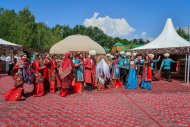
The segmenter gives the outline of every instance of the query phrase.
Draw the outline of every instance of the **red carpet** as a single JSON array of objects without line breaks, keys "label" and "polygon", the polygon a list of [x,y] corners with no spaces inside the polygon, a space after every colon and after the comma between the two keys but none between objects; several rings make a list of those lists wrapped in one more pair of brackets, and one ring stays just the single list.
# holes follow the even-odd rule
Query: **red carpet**
[{"label": "red carpet", "polygon": [[25,101],[9,102],[5,101],[2,95],[11,88],[12,88],[13,84],[12,78],[8,76],[4,76],[0,78],[0,126],[99,126],[97,127],[106,126],[113,126],[146,127],[155,127],[159,126],[170,127],[177,127],[181,126],[190,127],[190,87],[186,86],[179,81],[174,80],[171,84],[165,81],[153,82],[153,90],[149,91],[141,89],[133,90],[127,90],[123,88],[113,88],[103,91],[104,92],[95,91],[87,93],[79,93],[70,95],[66,97],[60,97],[60,95],[47,93],[44,97],[36,97],[30,96],[30,92],[32,91],[32,87],[26,84],[25,87],[25,92],[28,97],[27,97]]}]

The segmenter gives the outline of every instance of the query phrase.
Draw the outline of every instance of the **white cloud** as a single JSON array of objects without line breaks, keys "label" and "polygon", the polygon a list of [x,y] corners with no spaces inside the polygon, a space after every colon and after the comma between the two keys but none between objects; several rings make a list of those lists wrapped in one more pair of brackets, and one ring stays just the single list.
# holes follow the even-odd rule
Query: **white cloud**
[{"label": "white cloud", "polygon": [[146,32],[142,32],[141,34],[141,38],[144,39],[146,39],[147,35],[147,33]]},{"label": "white cloud", "polygon": [[129,38],[130,40],[135,39],[140,39],[147,40],[151,41],[155,39],[153,37],[149,37],[147,33],[148,32],[143,32],[140,34],[132,34]]},{"label": "white cloud", "polygon": [[95,26],[99,28],[103,31],[110,36],[124,38],[126,38],[132,34],[135,30],[134,28],[129,25],[126,19],[122,18],[115,18],[115,19],[108,16],[103,17],[99,17],[99,13],[95,12],[93,16],[93,17],[85,19],[85,22],[84,20],[83,25],[88,27],[91,26],[95,27]]}]

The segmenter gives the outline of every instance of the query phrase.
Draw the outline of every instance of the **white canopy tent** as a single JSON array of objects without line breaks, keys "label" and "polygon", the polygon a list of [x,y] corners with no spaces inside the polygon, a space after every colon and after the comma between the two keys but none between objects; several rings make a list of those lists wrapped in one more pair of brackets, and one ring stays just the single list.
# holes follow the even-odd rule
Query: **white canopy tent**
[{"label": "white canopy tent", "polygon": [[[14,51],[20,51],[21,52],[23,47],[20,45],[15,44],[4,40],[0,38],[0,52],[1,54],[5,54],[7,56],[11,50],[11,52]],[[3,67],[3,71],[8,71],[8,63],[4,62]]]},{"label": "white canopy tent", "polygon": [[21,50],[22,48],[22,46],[20,45],[15,44],[4,40],[0,38],[0,46],[3,48],[12,49],[16,49]]},{"label": "white canopy tent", "polygon": [[155,49],[164,48],[183,47],[190,46],[190,42],[187,41],[178,35],[173,25],[171,18],[168,18],[165,26],[163,30],[159,36],[151,42],[143,46],[136,48],[134,49]]},{"label": "white canopy tent", "polygon": [[164,28],[160,35],[155,39],[149,43],[143,46],[133,49],[131,49],[135,52],[142,53],[140,54],[147,53],[152,53],[159,54],[163,53],[168,52],[171,54],[181,54],[186,55],[185,66],[185,82],[189,83],[190,58],[190,54],[189,56],[190,50],[190,42],[188,41],[187,41],[178,35],[176,31],[172,22],[171,18],[168,18]]}]

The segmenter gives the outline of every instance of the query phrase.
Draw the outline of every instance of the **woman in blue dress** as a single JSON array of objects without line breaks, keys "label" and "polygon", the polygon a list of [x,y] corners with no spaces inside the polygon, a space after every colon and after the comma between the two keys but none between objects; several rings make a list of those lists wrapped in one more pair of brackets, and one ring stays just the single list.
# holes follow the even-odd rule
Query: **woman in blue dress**
[{"label": "woman in blue dress", "polygon": [[135,54],[133,54],[130,60],[130,67],[128,77],[127,82],[125,82],[125,88],[128,89],[136,89],[138,84],[138,80],[136,72],[136,64],[138,63],[135,59]]},{"label": "woman in blue dress", "polygon": [[76,54],[76,58],[74,59],[75,71],[75,79],[74,92],[77,93],[81,93],[83,89],[84,76],[82,75],[84,75],[83,72],[84,72],[83,67],[83,55],[81,53],[77,53],[79,54]]},{"label": "woman in blue dress", "polygon": [[121,84],[120,75],[119,60],[119,58],[118,60],[119,54],[117,53],[115,53],[115,58],[112,62],[112,78],[113,86],[116,88],[121,88],[122,82]]}]

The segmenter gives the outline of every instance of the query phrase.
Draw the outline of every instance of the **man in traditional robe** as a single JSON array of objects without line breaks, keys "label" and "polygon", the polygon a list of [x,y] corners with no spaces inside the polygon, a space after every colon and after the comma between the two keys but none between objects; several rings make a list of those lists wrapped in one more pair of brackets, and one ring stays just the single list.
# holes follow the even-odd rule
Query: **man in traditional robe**
[{"label": "man in traditional robe", "polygon": [[96,69],[95,71],[96,66],[96,62],[95,58],[96,52],[95,50],[90,50],[89,53],[89,55],[84,62],[84,66],[85,70],[84,75],[85,79],[86,89],[88,91],[92,91],[94,86],[95,86],[95,79]]},{"label": "man in traditional robe", "polygon": [[164,69],[165,77],[166,81],[172,82],[171,77],[171,64],[173,63],[177,63],[177,62],[173,60],[170,58],[169,59],[170,54],[169,53],[165,53],[164,55],[165,59],[163,59],[161,65],[160,70],[161,72],[162,67]]}]

